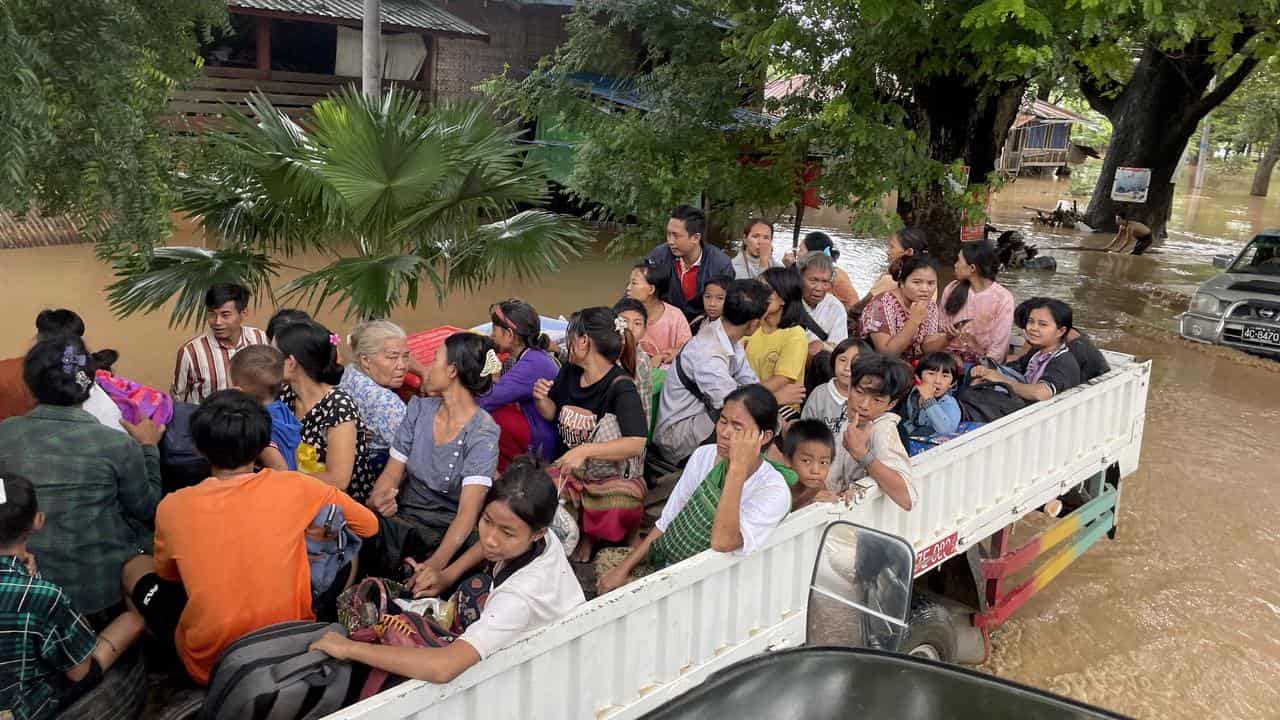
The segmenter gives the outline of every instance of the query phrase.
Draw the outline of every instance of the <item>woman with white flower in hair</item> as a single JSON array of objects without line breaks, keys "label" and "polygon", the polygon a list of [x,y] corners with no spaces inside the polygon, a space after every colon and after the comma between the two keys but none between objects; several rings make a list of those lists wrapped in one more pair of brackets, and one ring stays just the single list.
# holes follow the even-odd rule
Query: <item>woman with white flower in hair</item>
[{"label": "woman with white flower in hair", "polygon": [[639,526],[643,518],[643,504],[646,487],[642,472],[647,432],[647,420],[635,380],[636,366],[636,339],[625,321],[607,307],[591,307],[575,313],[570,319],[565,340],[569,360],[553,381],[539,380],[534,387],[534,398],[541,416],[557,424],[560,436],[560,455],[551,468],[554,476],[578,513],[581,538],[573,560],[588,560],[596,540],[618,543],[628,538]]},{"label": "woman with white flower in hair", "polygon": [[362,552],[363,570],[389,577],[404,577],[422,564],[442,572],[458,553],[472,542],[484,501],[496,473],[500,429],[491,416],[477,405],[476,398],[489,390],[502,368],[490,338],[463,331],[447,338],[426,370],[422,389],[427,396],[412,399],[390,449],[390,458],[367,502],[381,517],[379,536]]}]

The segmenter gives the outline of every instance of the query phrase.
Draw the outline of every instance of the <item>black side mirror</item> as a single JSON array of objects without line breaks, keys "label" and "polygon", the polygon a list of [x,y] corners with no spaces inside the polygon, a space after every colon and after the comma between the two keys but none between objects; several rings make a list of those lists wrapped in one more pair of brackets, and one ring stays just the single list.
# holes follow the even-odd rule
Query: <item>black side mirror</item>
[{"label": "black side mirror", "polygon": [[913,548],[902,538],[848,522],[840,521],[831,524],[825,531],[815,563],[808,604],[808,644],[839,645],[897,651],[907,634],[915,556]]}]

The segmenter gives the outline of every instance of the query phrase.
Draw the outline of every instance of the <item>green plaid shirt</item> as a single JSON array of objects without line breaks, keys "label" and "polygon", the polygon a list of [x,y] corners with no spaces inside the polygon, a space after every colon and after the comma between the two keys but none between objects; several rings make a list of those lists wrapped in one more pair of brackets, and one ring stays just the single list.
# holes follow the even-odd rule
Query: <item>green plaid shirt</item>
[{"label": "green plaid shirt", "polygon": [[0,556],[0,716],[8,710],[16,720],[38,720],[54,716],[71,685],[65,673],[87,659],[97,644],[96,635],[59,587],[27,572],[24,566],[14,556]]},{"label": "green plaid shirt", "polygon": [[61,586],[75,607],[86,614],[94,614],[122,601],[121,574],[123,563],[151,546],[155,510],[161,494],[159,455],[155,447],[140,447],[129,435],[102,426],[92,415],[78,408],[40,405],[25,416],[0,421],[0,478],[8,472],[26,476],[36,488],[39,508],[47,514],[46,526],[29,540],[29,550],[37,556],[42,575]]}]

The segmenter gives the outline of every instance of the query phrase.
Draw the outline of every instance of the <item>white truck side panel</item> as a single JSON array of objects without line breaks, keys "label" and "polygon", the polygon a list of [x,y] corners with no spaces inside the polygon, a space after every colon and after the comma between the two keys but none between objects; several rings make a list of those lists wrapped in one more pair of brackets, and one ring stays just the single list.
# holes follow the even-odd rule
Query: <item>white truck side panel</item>
[{"label": "white truck side panel", "polygon": [[955,555],[1117,461],[1124,476],[1136,469],[1151,364],[1108,353],[1113,371],[1089,384],[974,431],[912,459],[921,499],[915,512],[905,513],[873,487],[864,491],[851,506],[818,504],[792,514],[778,527],[763,550],[744,559],[709,551],[594,600],[559,622],[529,634],[444,686],[410,681],[329,717],[334,720],[414,718],[448,720],[634,718],[691,688],[709,674],[752,654],[804,642],[809,582],[822,533],[831,520],[844,519],[907,538],[918,551],[956,532]]}]

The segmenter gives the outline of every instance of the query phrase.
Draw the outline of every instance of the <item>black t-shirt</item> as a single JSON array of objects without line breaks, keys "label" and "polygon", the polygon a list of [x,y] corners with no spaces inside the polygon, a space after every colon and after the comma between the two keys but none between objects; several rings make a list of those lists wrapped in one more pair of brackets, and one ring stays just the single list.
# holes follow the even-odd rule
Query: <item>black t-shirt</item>
[{"label": "black t-shirt", "polygon": [[[648,430],[647,421],[636,385],[621,367],[616,366],[600,380],[586,387],[581,387],[582,369],[572,364],[566,364],[560,369],[548,396],[556,403],[558,417],[564,407],[576,407],[593,414],[597,420],[607,414],[612,414],[616,417],[621,434],[626,437],[646,437]],[[565,429],[562,423],[561,430],[563,436]],[[561,438],[572,445],[567,438]]]},{"label": "black t-shirt", "polygon": [[[1078,362],[1072,352],[1068,351],[1059,353],[1050,360],[1037,382],[1048,384],[1055,395],[1075,387],[1081,383],[1081,370]],[[1036,353],[1028,352],[1025,356],[1012,363],[1011,367],[1025,374],[1031,359]]]}]

